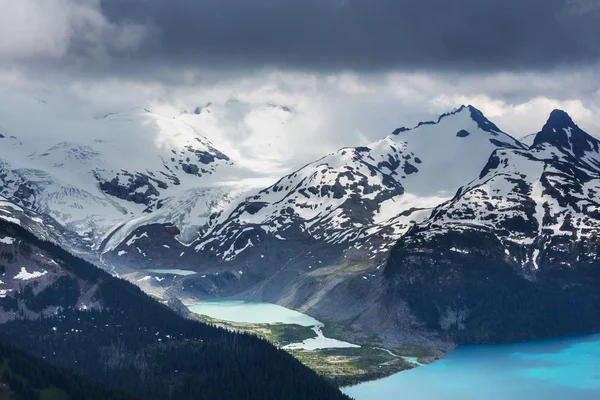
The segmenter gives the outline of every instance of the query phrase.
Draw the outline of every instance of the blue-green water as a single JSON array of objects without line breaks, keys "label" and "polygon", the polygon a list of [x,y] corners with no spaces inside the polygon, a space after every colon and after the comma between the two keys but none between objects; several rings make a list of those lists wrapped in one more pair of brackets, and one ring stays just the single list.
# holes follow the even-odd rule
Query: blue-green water
[{"label": "blue-green water", "polygon": [[398,374],[387,378],[345,389],[343,391],[357,400],[398,400],[402,399],[421,400],[573,400],[600,400],[600,335],[583,336],[543,340],[509,345],[467,346],[461,347],[450,353],[441,361]]},{"label": "blue-green water", "polygon": [[214,318],[228,321],[269,324],[279,323],[292,324],[296,324],[304,326],[313,326],[322,325],[319,321],[309,316],[296,311],[285,308],[276,304],[251,302],[232,300],[209,300],[188,307],[192,312]]}]

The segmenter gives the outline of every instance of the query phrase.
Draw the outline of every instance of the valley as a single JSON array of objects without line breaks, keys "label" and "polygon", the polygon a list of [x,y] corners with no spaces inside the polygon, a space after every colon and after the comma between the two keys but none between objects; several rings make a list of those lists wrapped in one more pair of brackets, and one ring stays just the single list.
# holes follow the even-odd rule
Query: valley
[{"label": "valley", "polygon": [[[100,295],[94,280],[77,279],[78,269],[65,274],[61,265],[41,252],[29,253],[27,242],[43,240],[85,261],[127,281],[187,319],[199,321],[233,334],[263,339],[297,362],[337,385],[344,387],[394,376],[404,370],[425,368],[462,345],[507,343],[600,331],[600,268],[600,201],[600,141],[580,129],[567,114],[556,109],[529,146],[509,136],[472,106],[463,106],[432,121],[401,129],[369,145],[342,149],[261,186],[264,177],[255,176],[248,187],[246,167],[218,150],[200,131],[192,115],[170,121],[140,109],[109,121],[120,129],[140,122],[158,128],[158,136],[181,131],[181,143],[169,142],[192,152],[211,169],[195,171],[185,158],[163,163],[168,152],[157,154],[160,164],[141,167],[143,159],[120,166],[120,158],[108,159],[98,152],[84,151],[70,142],[54,148],[76,155],[64,166],[44,156],[35,159],[35,177],[45,170],[44,186],[21,167],[18,148],[11,153],[0,177],[5,186],[0,211],[7,233],[0,246],[26,245],[7,251],[4,270],[15,278],[1,283],[2,320],[10,327],[5,340],[21,341],[15,334],[27,328],[20,318],[50,318],[61,311],[105,312],[108,299]],[[55,180],[62,168],[73,169],[81,186],[104,206],[121,210],[114,215],[88,202],[84,207],[61,182]],[[99,180],[99,170],[118,176],[109,181]],[[156,329],[161,345],[172,340]],[[46,357],[48,349],[42,347],[30,350]],[[23,138],[23,144],[50,146]],[[144,359],[149,360],[157,354],[146,349]],[[120,139],[115,132],[107,139],[114,144]],[[61,359],[56,361],[70,367],[73,360]],[[35,235],[23,241],[25,231]],[[32,158],[36,149],[26,148]]]},{"label": "valley", "polygon": [[0,0],[0,400],[600,400],[600,0]]}]

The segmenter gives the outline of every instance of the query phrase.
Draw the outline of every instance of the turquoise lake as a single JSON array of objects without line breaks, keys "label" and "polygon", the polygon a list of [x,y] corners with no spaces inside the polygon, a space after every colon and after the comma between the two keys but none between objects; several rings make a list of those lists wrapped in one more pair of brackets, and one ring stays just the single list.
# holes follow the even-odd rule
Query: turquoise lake
[{"label": "turquoise lake", "polygon": [[309,316],[296,311],[285,308],[275,304],[229,300],[208,300],[198,304],[187,306],[193,312],[214,318],[228,321],[253,323],[272,324],[276,323],[295,324],[306,326],[311,326],[322,325],[319,321]]},{"label": "turquoise lake", "polygon": [[383,379],[344,389],[343,391],[357,400],[398,400],[402,399],[421,400],[538,400],[600,400],[600,334],[592,335],[543,340],[507,345],[471,346],[460,347],[448,354],[446,358],[438,362],[408,371]]}]

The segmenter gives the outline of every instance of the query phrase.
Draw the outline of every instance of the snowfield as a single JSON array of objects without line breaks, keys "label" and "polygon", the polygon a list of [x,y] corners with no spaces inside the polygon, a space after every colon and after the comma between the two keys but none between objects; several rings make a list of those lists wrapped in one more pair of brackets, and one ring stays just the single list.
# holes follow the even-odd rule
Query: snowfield
[{"label": "snowfield", "polygon": [[28,280],[38,278],[47,274],[47,271],[41,271],[28,272],[25,267],[22,267],[20,271],[14,278],[14,279],[23,280]]}]

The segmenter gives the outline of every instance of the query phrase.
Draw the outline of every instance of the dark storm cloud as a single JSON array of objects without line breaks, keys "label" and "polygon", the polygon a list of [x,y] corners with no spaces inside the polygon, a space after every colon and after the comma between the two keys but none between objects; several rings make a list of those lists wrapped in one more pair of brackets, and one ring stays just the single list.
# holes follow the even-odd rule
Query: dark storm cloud
[{"label": "dark storm cloud", "polygon": [[140,22],[155,27],[155,34],[136,55],[152,60],[191,66],[228,66],[232,68],[262,66],[320,69],[350,68],[362,71],[403,68],[494,70],[544,69],[559,66],[597,62],[600,58],[600,24],[598,0],[287,0],[102,0],[103,11],[111,21],[129,21]]}]

